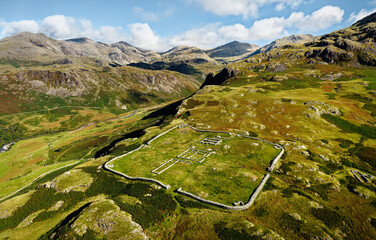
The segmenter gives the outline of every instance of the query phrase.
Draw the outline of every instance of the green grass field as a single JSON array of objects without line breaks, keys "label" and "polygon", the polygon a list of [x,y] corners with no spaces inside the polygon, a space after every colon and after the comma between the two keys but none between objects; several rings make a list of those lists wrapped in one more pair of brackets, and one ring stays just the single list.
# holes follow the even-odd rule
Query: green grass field
[{"label": "green grass field", "polygon": [[[95,152],[103,147],[129,128],[132,128],[139,123],[134,123],[144,116],[144,112],[128,118],[119,119],[93,124],[85,128],[75,131],[65,131],[42,135],[37,137],[21,140],[14,144],[10,150],[0,154],[0,198],[5,197],[32,182],[40,176],[53,171],[59,168],[76,162],[83,159],[90,159],[94,156]],[[105,113],[103,115],[97,114],[97,118],[102,120],[112,116]],[[83,121],[78,127],[88,123]],[[49,143],[51,145],[50,158],[49,155]],[[46,122],[42,122],[39,126]]]},{"label": "green grass field", "polygon": [[[186,191],[207,199],[230,205],[235,202],[240,201],[246,202],[249,198],[252,192],[259,184],[267,168],[274,157],[278,155],[279,151],[269,144],[259,141],[239,136],[222,133],[204,133],[195,131],[188,127],[174,129],[139,150],[113,162],[114,166],[113,169],[126,174],[132,177],[141,177],[152,178],[167,184],[171,185],[172,189],[181,188]],[[212,145],[200,143],[204,138],[219,138],[223,140],[217,145]],[[185,156],[179,155],[188,149],[192,149],[186,152]],[[160,165],[172,159],[172,161],[163,166]],[[203,158],[210,153],[206,158]]]}]

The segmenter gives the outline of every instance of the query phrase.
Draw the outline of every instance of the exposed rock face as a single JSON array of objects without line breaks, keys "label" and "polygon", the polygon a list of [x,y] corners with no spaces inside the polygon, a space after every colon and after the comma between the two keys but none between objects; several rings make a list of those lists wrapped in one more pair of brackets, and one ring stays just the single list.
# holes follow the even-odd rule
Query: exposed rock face
[{"label": "exposed rock face", "polygon": [[79,82],[73,74],[59,71],[52,72],[48,70],[27,70],[29,71],[24,71],[20,72],[16,75],[19,80],[30,81],[35,80],[39,80],[46,84],[51,84],[57,86],[62,86],[67,88],[71,88],[82,87],[82,83]]},{"label": "exposed rock face", "polygon": [[208,74],[204,82],[201,87],[202,88],[207,85],[220,85],[222,84],[228,79],[236,76],[237,73],[233,70],[230,70],[226,68],[225,67],[222,71],[214,76],[214,74],[212,73]]},{"label": "exposed rock face", "polygon": [[314,58],[318,57],[322,58],[325,62],[332,63],[342,61],[347,61],[351,60],[354,56],[351,52],[349,52],[333,47],[327,47],[323,49],[316,49],[308,51],[305,55],[308,58]]},{"label": "exposed rock face", "polygon": [[266,70],[266,71],[273,72],[278,72],[285,71],[287,69],[287,65],[286,63],[282,63],[280,64],[271,64],[267,65]]},{"label": "exposed rock face", "polygon": [[89,230],[93,231],[99,238],[114,239],[122,239],[126,236],[126,239],[149,239],[147,235],[145,234],[143,228],[139,224],[132,220],[132,216],[128,213],[121,210],[114,202],[115,201],[105,199],[105,200],[98,201],[91,204],[88,208],[84,209],[77,219],[72,222],[71,227],[68,231],[72,231],[81,236],[85,237],[84,234]]},{"label": "exposed rock face", "polygon": [[29,70],[18,72],[16,75],[17,80],[30,85],[31,89],[51,95],[63,97],[74,96],[80,96],[86,89],[82,80],[78,73],[71,72],[67,72],[43,70]]}]

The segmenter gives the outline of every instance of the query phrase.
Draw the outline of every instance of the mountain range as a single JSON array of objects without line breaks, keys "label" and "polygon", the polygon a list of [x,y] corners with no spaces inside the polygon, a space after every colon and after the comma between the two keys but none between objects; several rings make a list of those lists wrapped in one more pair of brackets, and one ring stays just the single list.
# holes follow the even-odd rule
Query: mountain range
[{"label": "mountain range", "polygon": [[[31,96],[43,94],[50,100],[56,97],[61,99],[61,104],[96,105],[95,101],[110,107],[132,108],[172,99],[178,96],[185,96],[199,87],[199,82],[204,80],[206,73],[220,70],[225,62],[240,59],[262,49],[255,45],[236,41],[208,50],[203,50],[196,47],[181,46],[173,48],[165,52],[155,52],[138,48],[124,42],[119,42],[112,44],[97,42],[87,38],[80,38],[64,40],[55,40],[41,33],[38,34],[23,32],[0,40],[0,71],[1,79],[0,83],[7,94],[3,95],[4,103],[0,112],[9,113],[20,111],[26,108],[30,108],[30,99],[43,99],[39,96],[35,98]],[[296,42],[296,38],[291,37],[280,41],[278,46]],[[308,35],[301,35],[300,41],[311,39]],[[33,110],[46,103],[39,103],[31,106]],[[265,52],[274,47],[264,47],[262,51]],[[159,75],[149,71],[161,70]],[[18,81],[17,85],[12,84],[12,81]],[[186,78],[182,74],[192,76]],[[135,100],[136,95],[139,99]],[[24,97],[15,97],[20,95]]]},{"label": "mountain range", "polygon": [[[23,61],[44,62],[42,63],[53,62],[66,64],[83,57],[95,62],[98,65],[102,65],[112,63],[123,65],[140,62],[147,63],[153,63],[158,61],[169,62],[176,62],[183,61],[196,63],[221,62],[229,60],[234,61],[245,57],[256,52],[265,52],[275,47],[279,47],[291,43],[302,43],[307,42],[313,39],[313,35],[295,35],[281,39],[261,48],[257,45],[235,41],[226,44],[209,50],[203,50],[196,47],[182,46],[175,47],[165,52],[155,52],[135,47],[125,42],[119,42],[111,44],[96,42],[87,38],[80,38],[64,40],[55,40],[41,33],[37,34],[23,32],[12,36],[4,38],[0,40],[0,58],[14,60]],[[69,61],[65,61],[65,58],[69,58]]]}]

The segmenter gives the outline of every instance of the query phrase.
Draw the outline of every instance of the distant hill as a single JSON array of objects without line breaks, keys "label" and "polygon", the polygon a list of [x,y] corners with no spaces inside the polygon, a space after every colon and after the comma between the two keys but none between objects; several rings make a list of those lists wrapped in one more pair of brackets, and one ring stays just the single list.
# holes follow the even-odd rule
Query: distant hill
[{"label": "distant hill", "polygon": [[244,43],[242,43],[237,41],[233,41],[224,45],[208,50],[206,52],[210,57],[215,58],[219,58],[234,57],[243,55],[247,53],[253,52],[260,47],[254,44]]},{"label": "distant hill", "polygon": [[183,61],[197,59],[202,59],[203,61],[210,62],[214,62],[214,59],[210,58],[205,51],[196,47],[184,46],[179,46],[171,49],[166,52],[162,53],[161,55],[164,61],[173,62],[179,61]]},{"label": "distant hill", "polygon": [[296,34],[298,35],[293,35],[279,39],[276,40],[258,49],[251,54],[251,55],[255,55],[260,53],[264,53],[276,48],[277,48],[290,44],[303,44],[311,41],[314,40],[314,36],[309,34]]}]

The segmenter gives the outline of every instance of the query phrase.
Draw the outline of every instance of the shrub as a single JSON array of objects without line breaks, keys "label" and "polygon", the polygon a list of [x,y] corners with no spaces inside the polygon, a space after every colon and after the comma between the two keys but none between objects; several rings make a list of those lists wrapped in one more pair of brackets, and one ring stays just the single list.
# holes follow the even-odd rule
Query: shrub
[{"label": "shrub", "polygon": [[368,147],[363,147],[359,149],[360,150],[356,152],[356,156],[362,160],[368,163],[374,168],[376,168],[376,148]]},{"label": "shrub", "polygon": [[316,218],[324,222],[325,225],[329,228],[340,227],[341,224],[344,219],[343,218],[338,212],[334,211],[324,207],[325,208],[312,208],[311,211],[312,215]]},{"label": "shrub", "polygon": [[351,133],[357,133],[365,137],[373,139],[376,139],[376,128],[368,125],[364,125],[358,126],[348,121],[337,116],[335,116],[328,114],[322,114],[321,116],[326,120],[331,123],[335,125],[339,128],[346,132]]},{"label": "shrub", "polygon": [[350,95],[346,95],[342,96],[342,97],[358,101],[365,103],[372,103],[372,99],[367,97],[365,97],[359,94],[352,94]]},{"label": "shrub", "polygon": [[241,230],[234,229],[227,227],[225,222],[222,222],[215,224],[214,227],[216,233],[219,239],[232,240],[240,240],[244,239],[245,240],[252,239],[259,240],[263,239],[261,236],[253,235],[248,234],[246,230],[244,229],[239,229]]},{"label": "shrub", "polygon": [[287,213],[283,213],[279,220],[280,220],[282,227],[282,229],[289,230],[291,230],[295,232],[296,233],[300,233],[302,229],[303,225],[303,221],[295,219],[295,218],[291,216]]},{"label": "shrub", "polygon": [[24,133],[26,130],[26,128],[21,125],[20,124],[19,122],[8,127],[4,127],[0,126],[0,146],[12,142],[22,139],[24,137]]},{"label": "shrub", "polygon": [[315,185],[310,188],[310,190],[319,194],[319,195],[322,199],[327,201],[328,199],[328,192],[330,188],[333,184],[332,183],[329,183],[325,184],[321,184]]},{"label": "shrub", "polygon": [[187,198],[180,195],[176,195],[175,197],[176,201],[180,204],[181,207],[185,208],[189,208],[206,209],[212,209],[214,208],[210,206],[197,201],[192,200]]},{"label": "shrub", "polygon": [[346,148],[350,147],[351,144],[353,144],[353,142],[349,140],[340,138],[338,138],[336,139],[335,140],[341,143],[340,144],[339,146],[342,148]]},{"label": "shrub", "polygon": [[372,116],[376,116],[376,104],[367,103],[367,105],[366,103],[363,107],[367,110],[370,111]]},{"label": "shrub", "polygon": [[178,204],[174,200],[171,195],[167,194],[164,190],[160,189],[154,189],[150,187],[150,185],[143,183],[136,183],[132,184],[128,184],[125,193],[132,196],[136,196],[143,203],[135,205],[124,203],[119,199],[117,198],[114,199],[117,204],[123,211],[127,211],[132,215],[136,222],[140,224],[143,228],[147,228],[153,225],[163,221],[165,217],[171,214],[176,210]]},{"label": "shrub", "polygon": [[375,218],[371,218],[371,221],[370,222],[372,226],[376,228],[376,219]]}]

